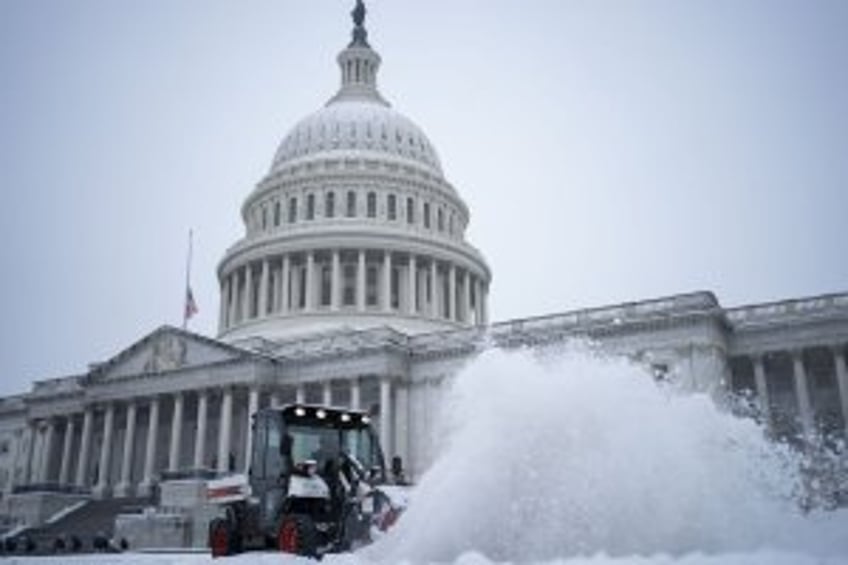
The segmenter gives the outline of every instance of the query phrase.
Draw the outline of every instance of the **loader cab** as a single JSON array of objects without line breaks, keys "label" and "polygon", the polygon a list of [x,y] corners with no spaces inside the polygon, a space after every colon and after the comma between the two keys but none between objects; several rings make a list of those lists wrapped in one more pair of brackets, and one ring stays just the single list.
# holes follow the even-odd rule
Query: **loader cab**
[{"label": "loader cab", "polygon": [[370,418],[364,412],[335,409],[321,406],[292,405],[279,409],[264,409],[257,412],[253,421],[254,431],[249,477],[252,494],[260,501],[260,520],[264,528],[272,528],[283,509],[293,504],[316,504],[325,497],[328,509],[337,506],[332,481],[328,493],[305,493],[301,490],[309,476],[329,477],[348,456],[359,463],[373,484],[386,483],[386,470],[382,452],[376,435],[370,425]]}]

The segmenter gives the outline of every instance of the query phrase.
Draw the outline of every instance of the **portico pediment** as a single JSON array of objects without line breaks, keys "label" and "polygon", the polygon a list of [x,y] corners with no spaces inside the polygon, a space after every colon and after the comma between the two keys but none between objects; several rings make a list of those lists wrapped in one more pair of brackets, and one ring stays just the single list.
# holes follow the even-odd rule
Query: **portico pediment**
[{"label": "portico pediment", "polygon": [[163,326],[118,354],[92,371],[91,376],[93,381],[102,382],[129,376],[169,372],[220,363],[250,356],[248,352],[218,341],[169,326]]}]

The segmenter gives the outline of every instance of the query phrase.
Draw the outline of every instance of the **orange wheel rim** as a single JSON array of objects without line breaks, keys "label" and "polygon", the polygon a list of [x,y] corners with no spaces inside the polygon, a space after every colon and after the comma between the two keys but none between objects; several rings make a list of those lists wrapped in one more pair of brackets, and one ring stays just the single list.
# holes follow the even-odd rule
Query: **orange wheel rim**
[{"label": "orange wheel rim", "polygon": [[213,556],[221,556],[227,554],[228,544],[228,534],[225,527],[218,525],[213,531],[211,543]]},{"label": "orange wheel rim", "polygon": [[280,534],[279,541],[280,550],[289,553],[297,553],[299,546],[299,536],[296,524],[293,520],[288,520],[283,523]]}]

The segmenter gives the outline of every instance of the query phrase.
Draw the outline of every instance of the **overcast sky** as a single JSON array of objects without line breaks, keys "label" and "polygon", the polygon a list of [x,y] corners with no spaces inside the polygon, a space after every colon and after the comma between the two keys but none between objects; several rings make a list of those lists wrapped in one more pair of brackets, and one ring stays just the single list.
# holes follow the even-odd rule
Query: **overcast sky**
[{"label": "overcast sky", "polygon": [[[848,2],[782,0],[522,0],[368,1],[370,41],[383,57],[379,87],[394,106],[420,124],[438,149],[446,174],[473,211],[468,238],[485,254],[494,273],[490,307],[495,321],[705,289],[714,291],[725,306],[848,290]],[[4,0],[0,5],[0,309],[4,320],[0,344],[0,395],[28,390],[32,381],[83,372],[89,362],[105,360],[161,325],[181,323],[187,231],[195,228],[192,283],[201,313],[190,323],[193,330],[214,336],[219,300],[215,269],[226,248],[244,234],[238,207],[267,170],[278,143],[297,120],[318,108],[334,93],[340,80],[334,57],[349,41],[351,0]]]}]

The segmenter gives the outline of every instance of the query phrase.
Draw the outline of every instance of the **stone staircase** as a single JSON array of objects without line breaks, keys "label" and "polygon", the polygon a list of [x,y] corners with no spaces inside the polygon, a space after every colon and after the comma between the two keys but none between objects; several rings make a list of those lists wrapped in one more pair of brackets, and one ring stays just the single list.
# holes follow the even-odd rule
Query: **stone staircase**
[{"label": "stone staircase", "polygon": [[[16,537],[19,542],[14,552],[18,554],[24,553],[45,554],[72,552],[90,552],[104,549],[96,547],[96,540],[99,536],[104,540],[112,540],[116,516],[122,513],[137,512],[152,502],[147,498],[115,498],[111,499],[88,501],[66,513],[56,520],[36,528],[31,528],[19,533]],[[35,545],[28,550],[20,540],[25,537],[32,541]],[[65,540],[65,548],[57,552],[56,543],[60,539]],[[74,547],[74,540],[78,540],[79,547]]]}]

